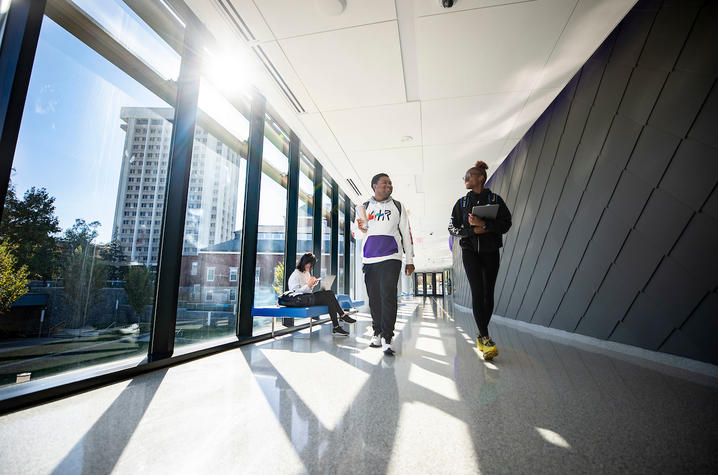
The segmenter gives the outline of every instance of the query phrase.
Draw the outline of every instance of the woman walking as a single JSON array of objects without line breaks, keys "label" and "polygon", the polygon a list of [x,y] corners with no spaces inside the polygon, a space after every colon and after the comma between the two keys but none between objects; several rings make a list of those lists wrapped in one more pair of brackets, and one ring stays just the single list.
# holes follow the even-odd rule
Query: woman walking
[{"label": "woman walking", "polygon": [[346,336],[350,333],[340,326],[339,319],[349,323],[354,323],[357,321],[346,314],[337,301],[334,293],[330,290],[320,290],[316,292],[312,292],[313,288],[319,283],[319,279],[311,275],[310,271],[316,262],[316,257],[311,252],[307,252],[300,259],[294,271],[291,275],[288,282],[289,291],[284,293],[279,300],[280,305],[295,307],[301,307],[319,305],[325,305],[329,308],[329,312],[333,325],[332,333],[339,336]]},{"label": "woman walking", "polygon": [[[498,349],[489,335],[488,327],[494,308],[494,288],[499,268],[500,260],[499,250],[502,246],[502,236],[511,228],[511,214],[502,198],[484,186],[487,178],[488,165],[482,161],[477,161],[474,167],[468,169],[464,177],[465,187],[470,191],[457,201],[452,211],[449,228],[450,235],[460,237],[463,264],[471,289],[473,315],[478,328],[477,345],[485,360],[490,360],[498,355]],[[498,204],[498,209],[495,219],[481,218],[472,214],[473,207],[488,204]]]}]

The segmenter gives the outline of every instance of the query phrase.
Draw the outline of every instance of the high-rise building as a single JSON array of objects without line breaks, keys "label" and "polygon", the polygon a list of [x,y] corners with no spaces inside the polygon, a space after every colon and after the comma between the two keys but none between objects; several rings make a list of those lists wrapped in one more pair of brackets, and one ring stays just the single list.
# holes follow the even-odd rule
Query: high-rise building
[{"label": "high-rise building", "polygon": [[[121,171],[119,180],[112,237],[118,239],[127,262],[148,265],[157,264],[167,179],[169,151],[172,133],[173,110],[168,108],[123,107],[121,111],[122,127],[126,132]],[[228,146],[211,133],[197,125],[195,132],[188,192],[183,249],[183,255],[195,255],[201,248],[231,239],[235,226],[238,202],[240,171],[240,152]]]}]

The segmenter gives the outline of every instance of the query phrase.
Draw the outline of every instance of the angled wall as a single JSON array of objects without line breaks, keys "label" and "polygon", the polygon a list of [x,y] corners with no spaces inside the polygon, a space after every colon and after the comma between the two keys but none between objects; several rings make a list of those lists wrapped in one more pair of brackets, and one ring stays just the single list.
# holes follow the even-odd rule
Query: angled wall
[{"label": "angled wall", "polygon": [[[495,314],[581,334],[718,364],[718,214],[718,28],[718,1],[667,1],[639,1],[531,128],[492,177],[488,187],[502,195],[513,212],[513,227],[505,237],[500,271],[495,291]],[[456,301],[468,307],[470,300],[459,256],[455,246]]]}]

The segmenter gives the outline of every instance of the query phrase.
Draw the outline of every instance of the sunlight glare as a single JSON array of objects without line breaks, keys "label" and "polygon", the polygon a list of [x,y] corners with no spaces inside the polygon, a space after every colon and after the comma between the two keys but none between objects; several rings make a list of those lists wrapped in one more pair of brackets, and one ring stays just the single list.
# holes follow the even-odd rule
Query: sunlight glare
[{"label": "sunlight glare", "polygon": [[569,449],[571,448],[570,444],[561,436],[557,433],[548,429],[537,427],[535,427],[536,430],[541,436],[544,440],[552,444],[562,448]]}]

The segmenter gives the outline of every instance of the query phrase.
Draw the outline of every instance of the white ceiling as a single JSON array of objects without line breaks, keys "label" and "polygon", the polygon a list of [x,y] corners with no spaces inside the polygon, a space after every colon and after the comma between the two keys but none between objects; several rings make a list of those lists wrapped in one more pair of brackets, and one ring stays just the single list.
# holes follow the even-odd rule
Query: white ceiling
[{"label": "white ceiling", "polygon": [[[354,201],[367,199],[370,194],[369,180],[376,172],[389,172],[394,183],[394,194],[407,208],[416,240],[417,267],[427,270],[440,269],[450,265],[447,226],[451,206],[464,191],[461,176],[478,158],[487,162],[492,173],[528,129],[628,11],[636,0],[532,0],[526,1],[456,0],[454,8],[444,9],[438,0],[185,0],[216,35],[225,48],[246,51],[251,45],[261,47],[307,113],[297,114],[274,81],[258,63],[245,65],[252,82],[266,95],[270,103]],[[219,3],[232,3],[255,38],[248,43],[244,42]],[[357,197],[345,179],[353,179],[363,194]],[[347,4],[342,14],[333,14],[341,3]]]}]

